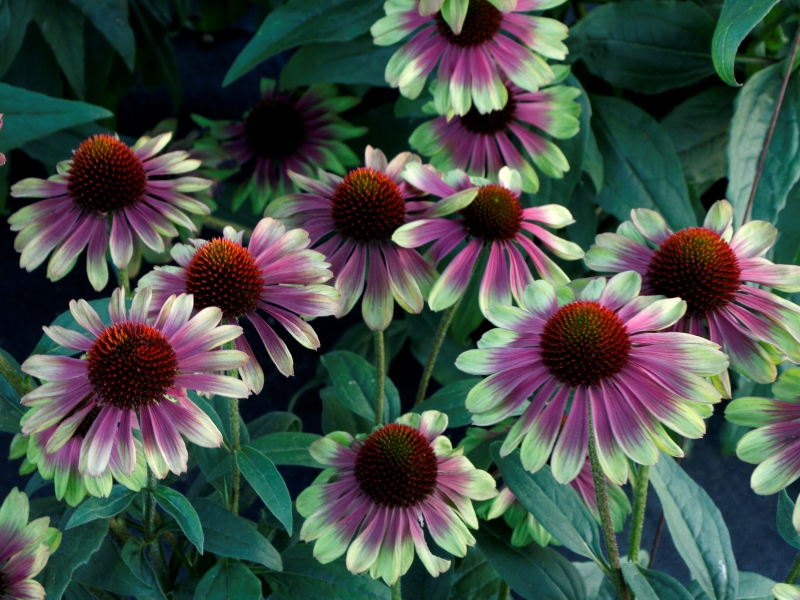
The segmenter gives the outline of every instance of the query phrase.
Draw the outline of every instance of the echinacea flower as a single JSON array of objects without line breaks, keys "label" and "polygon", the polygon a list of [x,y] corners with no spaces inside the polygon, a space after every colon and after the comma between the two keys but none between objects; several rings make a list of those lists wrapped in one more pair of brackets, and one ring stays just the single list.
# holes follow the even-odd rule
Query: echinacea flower
[{"label": "echinacea flower", "polygon": [[[469,177],[462,171],[453,171],[442,177],[420,165],[410,164],[403,175],[412,186],[442,199],[418,214],[415,220],[397,229],[392,238],[399,246],[414,248],[433,242],[427,254],[433,265],[437,264],[465,241],[465,246],[458,252],[431,289],[428,300],[432,310],[439,311],[452,305],[464,294],[482,248],[489,249],[488,264],[482,276],[479,293],[480,308],[484,313],[491,304],[511,304],[512,297],[521,302],[525,287],[534,280],[523,253],[530,258],[539,274],[556,285],[568,283],[567,276],[527,235],[534,237],[559,257],[569,260],[581,259],[583,252],[577,244],[557,237],[541,226],[560,228],[574,222],[570,212],[560,205],[547,205],[523,209],[519,200],[521,185],[519,173],[507,167],[500,169],[498,183]],[[444,218],[455,213],[456,219]]]},{"label": "echinacea flower", "polygon": [[406,311],[419,313],[424,305],[424,299],[435,277],[434,269],[417,251],[400,247],[391,240],[395,231],[410,219],[410,213],[421,208],[424,204],[408,200],[421,196],[422,192],[411,187],[400,176],[407,164],[420,163],[419,157],[408,152],[401,153],[389,163],[382,151],[366,146],[365,166],[351,171],[343,178],[320,170],[318,181],[295,173],[290,174],[299,187],[309,193],[291,194],[274,202],[267,208],[266,215],[280,219],[290,226],[306,229],[316,250],[326,256],[334,276],[334,286],[341,294],[341,302],[337,317],[347,315],[361,296],[366,284],[362,305],[363,318],[371,330],[385,330],[391,322],[393,314],[393,297]]},{"label": "echinacea flower", "polygon": [[[309,241],[308,234],[299,228],[287,231],[282,223],[268,217],[258,223],[246,248],[243,244],[243,232],[225,226],[223,236],[206,241],[201,239],[191,240],[191,245],[175,244],[171,253],[178,266],[157,267],[140,279],[139,286],[153,288],[153,307],[158,307],[172,294],[193,293],[195,310],[218,306],[226,323],[235,324],[241,318],[245,318],[253,324],[274,363],[283,375],[293,375],[293,360],[286,345],[259,311],[271,316],[305,347],[316,350],[321,343],[311,326],[298,315],[314,317],[334,314],[338,309],[339,292],[324,284],[332,275],[322,253],[308,249]],[[248,361],[239,371],[247,386],[257,394],[263,389],[264,374],[244,336],[239,336],[233,346],[248,355]]]},{"label": "echinacea flower", "polygon": [[[653,210],[637,209],[631,212],[632,221],[623,223],[616,233],[604,233],[597,236],[596,244],[586,253],[585,262],[591,269],[603,272],[635,271],[642,275],[643,292],[681,298],[687,302],[687,313],[673,328],[705,337],[720,345],[728,355],[732,369],[759,383],[771,383],[777,376],[776,363],[782,359],[764,345],[772,346],[795,363],[800,362],[800,307],[752,284],[762,285],[786,292],[800,292],[800,267],[792,265],[776,265],[763,257],[775,243],[777,231],[769,222],[752,220],[733,232],[731,204],[721,199],[710,208],[702,227],[687,228],[673,233],[659,214]],[[729,389],[726,372],[722,384]]]},{"label": "echinacea flower", "polygon": [[728,360],[715,343],[687,333],[663,332],[684,315],[687,303],[677,298],[638,296],[642,277],[630,270],[606,280],[601,277],[588,283],[576,300],[571,287],[556,288],[541,279],[526,288],[520,308],[495,304],[487,309],[487,319],[500,328],[485,333],[476,349],[461,354],[455,364],[468,374],[489,375],[469,392],[466,403],[476,425],[491,425],[513,414],[531,399],[505,439],[500,452],[505,457],[521,444],[521,460],[525,469],[534,473],[550,459],[554,477],[563,484],[577,478],[584,466],[588,445],[589,411],[591,406],[598,455],[603,470],[610,480],[622,486],[628,478],[628,459],[647,466],[657,463],[660,449],[676,457],[684,453],[664,430],[664,425],[688,438],[700,438],[706,430],[703,418],[711,415],[713,403],[720,401],[720,393],[706,378],[727,369]]},{"label": "echinacea flower", "polygon": [[[129,475],[123,471],[118,449],[113,447],[107,470],[97,476],[80,473],[80,458],[83,441],[100,411],[98,405],[87,402],[83,405],[79,405],[59,422],[40,432],[25,436],[17,434],[12,441],[10,459],[24,457],[19,473],[26,474],[37,470],[44,480],[54,480],[55,497],[59,500],[65,499],[70,506],[77,506],[87,494],[97,497],[106,497],[110,494],[114,480],[135,491],[141,490],[146,484],[146,471],[141,440],[134,438],[136,460],[134,472]],[[22,426],[40,407],[35,406],[22,417]]]},{"label": "echinacea flower", "polygon": [[11,186],[11,196],[45,198],[21,209],[9,217],[12,231],[20,231],[15,240],[15,249],[21,252],[20,266],[28,271],[35,269],[51,254],[46,274],[53,282],[63,277],[72,269],[79,254],[88,246],[87,261],[88,279],[96,290],[102,290],[108,282],[106,251],[109,246],[111,259],[117,268],[126,269],[141,243],[156,252],[164,252],[165,246],[163,236],[171,237],[179,235],[175,224],[194,231],[196,227],[185,213],[209,214],[209,207],[185,194],[210,187],[211,181],[189,176],[170,179],[164,176],[187,173],[198,168],[201,162],[190,158],[187,152],[177,151],[155,156],[169,143],[172,133],[164,133],[153,138],[141,137],[132,148],[110,134],[95,135],[82,142],[72,159],[57,164],[57,174],[45,180],[30,177]]},{"label": "echinacea flower", "polygon": [[297,496],[297,511],[306,518],[300,533],[302,541],[315,541],[314,556],[322,563],[331,562],[346,553],[347,568],[354,573],[368,571],[373,578],[382,578],[390,586],[411,567],[415,551],[430,574],[436,576],[448,569],[450,562],[432,554],[425,540],[424,525],[436,544],[455,556],[464,556],[475,540],[468,528],[478,529],[478,522],[471,501],[488,499],[496,494],[494,479],[487,472],[476,469],[462,454],[463,449],[453,449],[448,438],[441,436],[448,424],[448,416],[437,411],[426,411],[421,414],[406,414],[393,423],[375,429],[371,435],[354,437],[346,432],[334,432],[314,442],[309,449],[312,456],[326,468],[311,486]]},{"label": "echinacea flower", "polygon": [[409,138],[410,147],[430,158],[433,165],[445,171],[460,169],[477,176],[495,178],[504,164],[520,172],[524,191],[534,193],[539,189],[539,178],[530,161],[547,176],[560,179],[570,166],[561,149],[550,140],[542,136],[542,131],[559,140],[573,137],[579,130],[580,105],[573,100],[581,93],[577,88],[562,85],[550,87],[536,92],[527,92],[512,84],[508,84],[508,101],[503,108],[482,114],[473,106],[465,115],[452,117],[440,116],[419,126]]},{"label": "echinacea flower", "polygon": [[[70,301],[70,311],[76,321],[90,336],[55,325],[44,328],[46,335],[63,347],[85,353],[84,358],[54,355],[33,355],[21,365],[23,372],[47,382],[22,397],[21,403],[38,408],[25,422],[21,432],[27,435],[42,432],[65,420],[77,426],[96,408],[97,413],[80,446],[79,471],[96,477],[103,476],[116,450],[120,471],[129,476],[135,472],[137,460],[133,429],[140,429],[145,458],[153,474],[162,479],[170,470],[177,475],[187,470],[188,452],[182,436],[202,447],[219,447],[223,437],[207,415],[189,399],[186,389],[237,398],[247,397],[249,391],[242,381],[216,372],[243,366],[248,356],[238,350],[213,350],[241,335],[241,327],[234,325],[218,325],[222,317],[221,309],[213,307],[205,308],[190,319],[194,302],[191,295],[171,296],[164,304],[155,320],[147,319],[153,294],[148,287],[136,293],[128,311],[122,287],[113,291],[109,306],[111,325],[105,326],[93,308],[85,300]],[[68,433],[67,427],[54,435]]]},{"label": "echinacea flower", "polygon": [[42,517],[28,523],[29,513],[29,503],[26,495],[14,487],[0,506],[0,597],[4,600],[43,600],[46,592],[39,582],[33,579],[45,566],[52,552],[56,551],[61,539],[61,533],[49,526],[50,517]]},{"label": "echinacea flower", "polygon": [[[316,83],[303,92],[288,90],[277,90],[275,80],[261,79],[261,100],[248,111],[243,120],[238,122],[224,121],[216,122],[194,115],[195,122],[209,129],[211,134],[221,145],[222,153],[246,168],[252,167],[252,174],[237,190],[230,203],[235,211],[249,198],[255,213],[261,213],[269,200],[297,190],[288,175],[289,171],[312,177],[317,167],[343,175],[346,167],[358,164],[358,158],[343,141],[363,135],[367,128],[352,126],[338,115],[359,103],[359,97],[338,96],[336,86],[326,83]],[[204,149],[200,141],[200,154],[214,149]]]},{"label": "echinacea flower", "polygon": [[[563,61],[568,51],[562,40],[568,36],[568,26],[553,19],[523,14],[533,10],[542,10],[562,4],[564,0],[520,0],[504,3],[505,13],[488,0],[470,0],[464,16],[449,16],[449,24],[441,14],[420,15],[420,0],[389,0],[383,5],[387,14],[370,28],[375,43],[382,46],[395,44],[413,33],[412,38],[392,56],[387,65],[385,76],[388,83],[410,99],[418,97],[425,85],[428,75],[438,66],[434,89],[434,101],[438,114],[466,115],[473,105],[482,113],[500,110],[506,105],[508,95],[503,76],[526,91],[535,91],[554,79],[554,72],[542,57]],[[458,21],[463,22],[459,30]]]}]

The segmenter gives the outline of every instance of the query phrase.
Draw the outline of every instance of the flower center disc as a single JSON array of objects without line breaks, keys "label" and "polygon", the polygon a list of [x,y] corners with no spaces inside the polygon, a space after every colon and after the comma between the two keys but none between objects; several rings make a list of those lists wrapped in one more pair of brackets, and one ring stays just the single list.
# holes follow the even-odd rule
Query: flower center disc
[{"label": "flower center disc", "polygon": [[479,46],[492,40],[499,30],[503,19],[503,13],[486,0],[470,0],[465,20],[460,35],[455,35],[439,11],[435,16],[437,29],[440,35],[453,45],[464,47],[472,47]]},{"label": "flower center disc", "polygon": [[262,157],[272,159],[283,159],[292,155],[299,147],[305,138],[305,130],[303,120],[292,102],[281,99],[265,99],[254,106],[249,113],[245,121],[245,136],[249,145],[255,153]]},{"label": "flower center disc", "polygon": [[140,323],[125,322],[106,328],[94,342],[88,353],[88,377],[99,397],[98,401],[121,409],[134,410],[154,402],[158,403],[167,391],[172,387],[177,370],[177,359],[173,347],[163,334],[152,327]]},{"label": "flower center disc", "polygon": [[233,241],[222,238],[215,238],[202,245],[195,253],[187,269],[186,276],[186,291],[194,295],[194,306],[199,310],[214,306],[221,309],[225,317],[236,318],[256,309],[264,283],[261,270],[248,250]]},{"label": "flower center disc", "polygon": [[127,145],[108,134],[99,134],[83,141],[73,156],[72,163],[67,177],[69,194],[73,201],[85,210],[102,214],[132,206],[141,200],[145,193],[147,178],[142,162]]},{"label": "flower center disc", "polygon": [[731,302],[741,283],[741,272],[735,255],[728,244],[716,233],[704,228],[688,228],[673,234],[656,250],[648,268],[647,275],[656,293],[670,298],[679,297],[687,302],[687,313],[702,316]]},{"label": "flower center disc", "polygon": [[468,131],[475,134],[493,136],[506,130],[515,117],[515,112],[516,102],[510,94],[506,105],[500,110],[496,110],[483,114],[478,111],[474,104],[466,114],[460,117],[461,123]]},{"label": "flower center disc", "polygon": [[415,429],[406,425],[391,423],[373,433],[361,446],[355,464],[355,476],[363,492],[379,505],[391,507],[413,507],[433,493],[436,484],[438,469],[436,456],[429,442]]},{"label": "flower center disc", "polygon": [[519,231],[523,216],[521,205],[518,198],[510,191],[496,184],[481,186],[475,199],[466,207],[459,212],[465,221],[465,227],[470,235],[482,238],[488,241],[513,239]]},{"label": "flower center disc", "polygon": [[564,306],[548,319],[541,336],[540,346],[544,365],[559,382],[575,387],[582,385],[597,385],[620,372],[627,362],[631,345],[629,335],[621,319],[613,310],[590,301],[577,301]]},{"label": "flower center disc", "polygon": [[332,197],[332,216],[337,229],[342,235],[360,241],[378,241],[390,239],[395,230],[404,223],[405,211],[405,203],[398,185],[385,174],[370,168],[359,168],[350,172],[336,188]]}]

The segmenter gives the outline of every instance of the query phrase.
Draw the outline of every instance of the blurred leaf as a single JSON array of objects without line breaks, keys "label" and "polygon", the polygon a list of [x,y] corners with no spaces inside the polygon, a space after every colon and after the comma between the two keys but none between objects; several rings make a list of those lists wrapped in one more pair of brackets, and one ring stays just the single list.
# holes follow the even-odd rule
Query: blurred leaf
[{"label": "blurred leaf", "polygon": [[481,552],[474,547],[470,547],[467,554],[460,562],[454,571],[454,579],[451,597],[454,600],[495,600],[498,596],[501,580],[494,568],[487,561]]},{"label": "blurred leaf", "polygon": [[622,572],[625,580],[634,594],[637,600],[694,600],[691,594],[676,580],[667,574],[645,568],[630,562],[623,562],[622,567]]},{"label": "blurred leaf", "polygon": [[120,55],[130,71],[134,71],[136,48],[134,33],[128,21],[128,0],[69,0],[73,5],[82,11],[85,16],[91,21],[92,25],[102,33],[111,45]]},{"label": "blurred leaf", "polygon": [[159,486],[153,493],[157,502],[169,515],[173,517],[180,527],[186,537],[197,549],[201,555],[204,551],[204,536],[202,527],[199,516],[189,501],[180,493],[166,486]]},{"label": "blurred leaf", "polygon": [[56,0],[36,0],[37,4],[34,17],[45,39],[51,48],[58,63],[75,93],[81,99],[85,98],[84,34],[83,30],[85,18],[81,12],[69,3]]},{"label": "blurred leaf", "polygon": [[19,363],[8,353],[0,348],[0,359],[4,364],[0,374],[0,431],[11,433],[21,433],[20,419],[27,410],[20,404],[21,396],[20,392],[26,391],[24,382],[25,374],[21,371]]},{"label": "blurred leaf", "polygon": [[119,550],[109,537],[105,537],[97,553],[93,555],[92,559],[74,572],[74,579],[86,585],[102,590],[125,596],[137,596],[152,593],[154,590],[137,576],[123,560]]},{"label": "blurred leaf", "polygon": [[604,161],[604,185],[595,200],[601,207],[621,221],[629,220],[632,208],[648,208],[659,211],[673,230],[696,226],[697,222],[689,197],[679,158],[671,140],[664,130],[652,117],[636,106],[622,99],[599,96],[592,96],[594,112],[593,126]]},{"label": "blurred leaf", "polygon": [[320,438],[318,434],[288,432],[286,433],[274,433],[252,440],[248,446],[256,449],[270,459],[275,465],[295,465],[322,468],[310,455],[308,449],[311,443]]},{"label": "blurred leaf", "polygon": [[161,17],[160,10],[153,10],[153,5],[161,3],[161,0],[130,0],[131,20],[136,39],[136,70],[144,87],[153,89],[166,82],[176,111],[182,96],[182,90],[177,62],[174,49],[167,39],[169,32],[167,25],[171,20],[169,4],[164,2],[167,13],[166,22]]},{"label": "blurred leaf", "polygon": [[54,174],[56,163],[70,159],[70,149],[76,149],[87,138],[95,134],[108,131],[94,123],[88,123],[59,131],[26,143],[21,148],[26,154],[50,167],[50,172]]},{"label": "blurred leaf", "polygon": [[756,573],[739,571],[739,586],[737,600],[773,600],[773,595],[770,591],[776,582],[766,577]]},{"label": "blurred leaf", "polygon": [[291,537],[293,527],[292,502],[286,484],[272,461],[253,447],[244,447],[237,455],[237,462],[244,477],[253,488],[269,510],[284,526]]},{"label": "blurred leaf", "polygon": [[260,600],[262,589],[260,580],[245,565],[238,561],[220,560],[205,574],[198,584],[194,594],[195,600]]},{"label": "blurred leaf", "polygon": [[65,531],[65,527],[74,512],[70,509],[66,511],[58,524],[51,521],[51,525],[63,531],[63,537],[57,551],[49,559],[42,575],[42,581],[47,597],[52,598],[60,598],[72,578],[73,572],[79,567],[85,564],[98,550],[108,530],[108,522],[104,520],[96,520]]},{"label": "blurred leaf", "polygon": [[627,88],[641,93],[654,94],[689,85],[714,73],[714,68],[709,50],[714,31],[715,22],[705,10],[691,3],[673,0],[625,0],[599,6],[593,9],[570,30],[571,51],[586,63],[589,71],[617,87]]},{"label": "blurred leaf", "polygon": [[750,32],[780,0],[725,0],[712,40],[712,59],[718,74],[725,83],[733,86],[740,85],[735,79],[734,64],[737,51],[741,43]]},{"label": "blurred leaf", "polygon": [[5,37],[8,33],[11,25],[11,12],[8,0],[0,0],[0,39]]},{"label": "blurred leaf", "polygon": [[713,600],[732,600],[737,598],[738,570],[731,545],[730,535],[720,512],[706,492],[691,479],[672,458],[662,453],[658,462],[650,471],[650,480],[661,501],[667,525],[676,548],[688,567],[693,577]]},{"label": "blurred leaf", "polygon": [[779,493],[776,519],[778,532],[785,541],[796,548],[800,549],[800,534],[795,529],[793,525],[792,518],[795,504],[789,497],[785,489]]},{"label": "blurred leaf", "polygon": [[113,485],[111,492],[107,498],[90,497],[77,507],[66,526],[66,531],[73,528],[98,519],[106,519],[114,517],[125,510],[139,493],[131,490],[122,485]]},{"label": "blurred leaf", "polygon": [[359,0],[290,0],[271,12],[263,22],[255,35],[237,57],[225,77],[222,86],[227,86],[258,65],[283,50],[315,42],[339,42],[351,40],[367,31],[384,14],[380,3],[366,2]]},{"label": "blurred leaf", "polygon": [[421,403],[412,407],[411,412],[418,413],[428,410],[437,410],[448,415],[448,428],[460,427],[470,425],[472,415],[466,408],[465,404],[468,393],[482,379],[472,377],[446,385]]},{"label": "blurred leaf", "polygon": [[36,2],[32,0],[5,0],[3,7],[9,14],[9,26],[5,34],[0,37],[0,77],[4,76],[16,58],[27,32],[28,24],[32,20]]}]

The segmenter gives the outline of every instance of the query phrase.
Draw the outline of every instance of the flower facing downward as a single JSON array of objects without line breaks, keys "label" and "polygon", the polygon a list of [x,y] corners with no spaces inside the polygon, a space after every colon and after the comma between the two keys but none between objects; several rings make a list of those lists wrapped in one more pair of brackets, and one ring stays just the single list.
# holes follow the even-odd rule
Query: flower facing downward
[{"label": "flower facing downward", "polygon": [[208,416],[188,398],[187,389],[239,398],[247,396],[249,391],[241,381],[216,372],[243,366],[247,357],[243,352],[212,350],[241,335],[241,328],[234,325],[217,326],[223,316],[218,308],[206,308],[190,319],[194,299],[189,295],[172,296],[165,302],[155,321],[147,318],[152,295],[149,287],[136,293],[128,312],[122,288],[117,288],[112,295],[109,307],[111,325],[106,327],[89,304],[82,300],[69,303],[72,316],[92,337],[54,325],[43,329],[49,337],[66,348],[86,353],[83,359],[67,356],[33,355],[22,364],[22,371],[47,382],[23,397],[22,404],[38,408],[24,423],[22,433],[28,435],[47,431],[58,425],[50,442],[56,446],[97,411],[80,444],[79,472],[102,478],[115,456],[114,467],[129,478],[135,472],[137,464],[137,445],[132,430],[140,428],[145,459],[153,472],[161,479],[170,471],[178,475],[187,469],[188,454],[182,435],[199,446],[218,447],[223,437]]},{"label": "flower facing downward", "polygon": [[58,174],[46,180],[28,178],[11,187],[12,197],[48,198],[20,209],[9,218],[12,230],[20,232],[15,241],[15,249],[21,252],[20,266],[31,272],[52,253],[46,271],[51,281],[64,277],[72,268],[78,255],[88,244],[87,269],[90,282],[97,291],[103,289],[108,281],[106,251],[108,247],[115,267],[126,268],[141,243],[158,253],[165,250],[163,236],[171,237],[179,235],[175,224],[194,231],[196,227],[185,213],[208,214],[209,207],[184,193],[206,189],[212,182],[194,177],[163,178],[163,176],[185,173],[199,168],[200,161],[188,158],[188,152],[177,151],[155,156],[170,142],[171,134],[167,133],[152,138],[142,137],[130,148],[114,136],[106,134],[96,135],[82,142],[71,160],[57,164]]},{"label": "flower facing downward", "polygon": [[433,555],[425,542],[423,524],[438,545],[455,556],[465,556],[468,546],[476,543],[466,526],[477,529],[478,523],[471,501],[492,498],[496,493],[494,480],[488,473],[476,469],[442,434],[448,425],[447,416],[437,411],[427,411],[420,414],[406,414],[395,422],[376,429],[370,436],[355,438],[344,432],[334,432],[313,443],[309,450],[316,460],[327,467],[312,485],[301,493],[297,500],[297,511],[306,518],[300,534],[303,541],[316,541],[313,554],[321,563],[328,563],[347,553],[347,567],[353,574],[368,570],[373,578],[382,578],[390,586],[411,567],[415,551],[431,575],[437,576],[449,568],[450,562]]},{"label": "flower facing downward", "polygon": [[407,152],[399,155],[389,162],[381,151],[367,146],[364,167],[353,170],[343,178],[320,171],[320,180],[313,180],[298,174],[290,174],[296,183],[309,193],[292,194],[273,202],[265,213],[292,226],[307,230],[314,247],[328,259],[334,276],[334,286],[341,294],[341,306],[336,316],[342,317],[350,312],[366,287],[362,304],[362,311],[365,322],[372,330],[384,330],[390,324],[393,314],[392,296],[406,311],[419,313],[435,276],[433,268],[417,251],[399,247],[392,241],[392,236],[398,228],[410,219],[409,214],[425,205],[409,200],[423,194],[403,181],[401,173],[407,164],[421,162],[417,156]]},{"label": "flower facing downward", "polygon": [[[506,167],[499,170],[499,184],[470,177],[460,171],[452,171],[443,178],[418,164],[410,164],[403,175],[411,185],[442,199],[416,215],[417,219],[401,227],[394,233],[393,240],[402,247],[416,248],[433,241],[427,255],[433,264],[437,264],[465,241],[467,245],[458,252],[434,285],[429,296],[430,308],[438,311],[453,305],[465,292],[471,275],[482,249],[489,249],[488,266],[481,279],[479,299],[481,309],[484,313],[491,304],[510,304],[513,296],[520,303],[526,286],[534,280],[521,249],[530,258],[539,274],[559,286],[569,281],[564,272],[534,244],[527,234],[531,235],[560,257],[569,260],[581,259],[583,252],[578,245],[555,236],[540,225],[559,228],[574,222],[568,210],[558,205],[548,205],[523,209],[519,200],[521,190],[519,173]],[[456,219],[445,218],[455,213]]]},{"label": "flower facing downward", "polygon": [[[638,464],[655,464],[659,449],[679,457],[683,453],[664,430],[663,424],[686,437],[699,438],[705,431],[704,419],[721,396],[706,378],[727,369],[727,360],[714,343],[689,334],[659,331],[672,326],[687,310],[684,300],[638,296],[642,278],[630,270],[608,280],[596,279],[587,285],[577,300],[568,286],[556,291],[550,283],[538,280],[525,289],[521,308],[501,305],[489,306],[486,317],[499,328],[485,333],[477,349],[461,353],[456,363],[461,370],[478,375],[492,375],[475,386],[468,395],[466,405],[478,425],[494,424],[522,409],[500,450],[504,457],[521,444],[521,462],[526,469],[534,473],[550,459],[554,477],[563,484],[578,477],[585,463],[588,440],[588,410],[591,403],[599,460],[608,478],[621,485],[627,480],[628,457]],[[562,420],[571,397],[571,405],[562,429]]]},{"label": "flower facing downward", "polygon": [[[587,253],[585,263],[594,270],[608,272],[633,270],[642,275],[644,292],[682,298],[688,304],[685,316],[675,324],[674,329],[705,337],[720,345],[728,355],[733,369],[758,383],[772,383],[777,375],[775,352],[800,363],[800,307],[760,288],[746,284],[751,283],[789,292],[800,292],[800,266],[776,265],[762,257],[775,243],[777,230],[765,221],[750,221],[734,233],[732,226],[732,206],[724,199],[711,206],[702,227],[687,228],[673,233],[658,213],[645,209],[632,210],[632,222],[624,222],[615,233],[604,233],[597,236],[596,244]],[[726,373],[722,383],[729,389]]]},{"label": "flower facing downward", "polygon": [[[270,324],[259,315],[259,310],[271,316],[305,347],[316,349],[321,345],[314,329],[298,315],[317,317],[334,314],[338,309],[339,292],[324,283],[332,276],[322,253],[307,249],[310,241],[306,232],[298,229],[287,231],[281,222],[266,217],[258,223],[246,248],[242,243],[243,233],[226,226],[222,237],[209,240],[191,240],[191,245],[176,244],[171,253],[179,267],[158,267],[140,279],[140,287],[150,286],[153,291],[153,306],[159,306],[172,294],[193,293],[195,310],[218,306],[226,322],[235,324],[239,318],[246,318],[253,324],[273,361],[283,375],[293,375],[293,360],[285,343],[279,338]],[[248,363],[240,369],[243,380],[257,394],[263,388],[264,374],[245,338],[241,336],[234,341],[235,348],[248,354]]]}]

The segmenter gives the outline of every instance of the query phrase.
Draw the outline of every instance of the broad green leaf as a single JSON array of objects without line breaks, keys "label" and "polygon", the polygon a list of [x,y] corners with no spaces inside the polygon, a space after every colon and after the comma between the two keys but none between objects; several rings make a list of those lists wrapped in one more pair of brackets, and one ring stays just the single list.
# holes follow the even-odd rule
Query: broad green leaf
[{"label": "broad green leaf", "polygon": [[286,484],[272,461],[261,452],[251,447],[244,447],[237,455],[237,462],[244,476],[270,511],[284,526],[291,537],[293,527],[292,502]]},{"label": "broad green leaf", "polygon": [[312,556],[312,544],[299,544],[284,551],[282,555],[284,568],[281,573],[271,572],[264,575],[273,590],[277,600],[293,600],[302,598],[304,600],[391,600],[391,589],[379,580],[375,580],[364,573],[360,576],[350,573],[346,568],[344,558],[323,565]]},{"label": "broad green leaf", "polygon": [[557,552],[549,548],[542,548],[533,543],[521,548],[510,545],[510,531],[505,523],[496,522],[482,522],[479,529],[473,533],[479,550],[515,593],[528,600],[583,600],[586,596],[586,590],[581,576],[572,564]]},{"label": "broad green leaf", "polygon": [[496,571],[487,561],[480,551],[473,547],[470,547],[466,556],[462,559],[455,570],[451,598],[459,600],[495,600],[498,596],[501,580]]},{"label": "broad green leaf", "polygon": [[119,550],[109,537],[105,537],[97,553],[93,555],[92,560],[88,562],[75,571],[73,576],[75,580],[92,587],[124,596],[139,596],[154,592],[153,588],[140,579],[123,560]]},{"label": "broad green leaf", "polygon": [[637,600],[694,600],[691,594],[676,580],[667,574],[645,568],[630,562],[623,562],[622,567],[623,576],[633,592]]},{"label": "broad green leaf", "polygon": [[743,572],[739,571],[739,586],[737,600],[773,600],[773,595],[771,591],[776,582],[762,575],[751,572]]},{"label": "broad green leaf", "polygon": [[673,0],[625,0],[598,6],[593,9],[570,30],[571,51],[584,61],[590,71],[615,86],[631,89],[639,93],[655,94],[692,84],[714,73],[710,52],[710,46],[715,24],[713,18],[705,11],[692,3]]},{"label": "broad green leaf", "polygon": [[780,0],[725,0],[712,40],[712,59],[717,72],[723,81],[732,86],[742,85],[736,81],[734,70],[734,64],[737,51],[741,43],[750,32]]},{"label": "broad green leaf", "polygon": [[121,557],[125,563],[137,577],[146,583],[153,589],[153,593],[150,595],[139,596],[139,600],[167,600],[166,596],[161,589],[152,567],[144,555],[145,548],[144,539],[140,537],[131,537],[124,545],[121,551]]},{"label": "broad green leaf", "polygon": [[448,428],[467,426],[471,423],[471,414],[465,407],[466,398],[469,392],[482,379],[473,377],[449,384],[440,389],[421,403],[412,408],[410,412],[421,413],[427,410],[437,410],[448,415]]},{"label": "broad green leaf", "polygon": [[66,530],[68,530],[98,519],[106,519],[114,517],[125,510],[131,503],[138,493],[128,489],[124,485],[113,485],[110,495],[106,498],[90,497],[77,507],[66,526]]},{"label": "broad green leaf", "polygon": [[249,446],[262,453],[276,465],[295,465],[322,468],[310,455],[308,449],[312,442],[320,438],[318,434],[286,432],[288,433],[274,433],[261,437],[250,442]]},{"label": "broad green leaf", "polygon": [[251,440],[271,433],[298,432],[302,431],[302,422],[298,416],[292,412],[280,411],[272,411],[261,416],[247,423],[247,429]]},{"label": "broad green leaf", "polygon": [[223,87],[228,85],[272,56],[286,49],[315,42],[339,42],[348,41],[368,31],[369,27],[383,15],[381,3],[365,2],[358,0],[290,0],[271,12],[264,21],[255,35],[237,57],[225,77]]},{"label": "broad green leaf", "polygon": [[504,482],[530,513],[565,547],[582,556],[596,560],[601,559],[602,555],[600,535],[595,521],[585,504],[571,486],[559,484],[552,475],[550,467],[546,466],[532,475],[523,469],[518,450],[505,457],[500,458],[499,451],[500,443],[496,442],[491,448],[492,456],[500,469]]},{"label": "broad green leaf", "polygon": [[737,599],[738,571],[731,545],[730,535],[720,512],[706,492],[691,479],[672,458],[662,453],[658,462],[650,471],[650,480],[661,501],[667,525],[675,546],[687,565],[692,575],[712,600],[733,600]]},{"label": "broad green leaf", "polygon": [[276,571],[282,570],[281,557],[272,545],[256,528],[254,524],[243,518],[233,514],[221,506],[205,499],[196,499],[192,503],[196,510],[202,524],[205,550],[223,556],[256,562]]},{"label": "broad green leaf", "polygon": [[93,26],[101,32],[115,50],[120,54],[129,70],[134,71],[136,46],[134,33],[128,21],[128,0],[69,0],[73,5],[82,11],[85,16],[90,20]]},{"label": "broad green leaf", "polygon": [[0,37],[0,77],[4,77],[17,56],[27,32],[28,25],[33,17],[33,13],[36,3],[31,0],[5,0],[5,6],[7,6],[10,14],[10,22],[14,25],[9,28],[4,36]]},{"label": "broad green leaf", "polygon": [[67,510],[57,525],[51,521],[51,526],[55,526],[64,532],[60,545],[55,553],[49,559],[43,571],[41,580],[48,598],[60,598],[70,581],[75,570],[86,563],[100,547],[108,531],[108,522],[104,520],[96,520],[68,530],[65,527],[72,515],[73,510]]},{"label": "broad green leaf", "polygon": [[450,554],[437,548],[436,555],[451,561],[450,568],[436,577],[431,576],[420,560],[414,560],[410,568],[402,577],[401,594],[403,600],[429,600],[439,598],[450,599],[454,576],[454,565]]},{"label": "broad green leaf", "polygon": [[166,486],[159,486],[154,493],[155,498],[157,502],[168,514],[174,518],[187,538],[197,549],[201,555],[204,551],[204,536],[202,527],[199,516],[190,502],[180,493]]},{"label": "broad green leaf", "polygon": [[27,386],[24,382],[25,374],[21,371],[19,363],[8,353],[0,348],[0,360],[4,363],[0,369],[0,431],[11,433],[21,433],[20,419],[26,410],[20,403],[22,392],[26,392]]},{"label": "broad green leaf", "polygon": [[194,595],[195,600],[260,600],[262,589],[260,580],[245,565],[238,561],[220,560],[205,574],[197,585]]},{"label": "broad green leaf", "polygon": [[83,29],[85,19],[83,14],[76,8],[69,3],[57,0],[36,0],[36,9],[34,17],[44,38],[52,50],[58,63],[71,87],[79,98],[83,99],[85,95],[85,70],[84,37]]},{"label": "broad green leaf", "polygon": [[[748,79],[738,95],[730,128],[730,143],[728,149],[728,179],[727,198],[734,207],[734,221],[737,226],[742,223],[760,157],[781,85],[785,66],[783,62],[763,69]],[[785,206],[790,191],[800,178],[800,75],[796,70],[790,78],[764,165],[752,209],[751,218],[776,223],[779,215]]]},{"label": "broad green leaf", "polygon": [[321,81],[343,84],[364,84],[377,87],[388,87],[384,74],[387,62],[398,48],[391,46],[387,47],[374,45],[371,35],[368,34],[344,43],[324,43],[304,45],[295,52],[281,71],[280,81],[281,87],[286,88],[308,85]]},{"label": "broad green leaf", "polygon": [[594,95],[591,99],[594,112],[593,125],[599,148],[604,158],[604,184],[595,200],[602,208],[622,221],[630,219],[630,210],[637,208],[648,208],[659,211],[673,230],[697,225],[696,217],[690,201],[679,158],[672,142],[666,132],[652,117],[636,106],[622,99]]},{"label": "broad green leaf", "polygon": [[780,492],[778,499],[778,503],[776,519],[778,532],[785,541],[796,548],[800,549],[800,534],[795,529],[792,522],[792,518],[795,504],[790,498],[785,489]]}]

